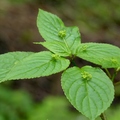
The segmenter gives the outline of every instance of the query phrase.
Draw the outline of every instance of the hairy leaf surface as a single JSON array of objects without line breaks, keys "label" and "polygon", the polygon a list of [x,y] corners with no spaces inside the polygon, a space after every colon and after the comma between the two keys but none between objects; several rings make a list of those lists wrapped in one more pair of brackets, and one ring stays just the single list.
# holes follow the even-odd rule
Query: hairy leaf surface
[{"label": "hairy leaf surface", "polygon": [[85,43],[81,44],[77,52],[77,56],[83,59],[91,62],[102,66],[104,68],[116,68],[120,67],[120,48],[117,47],[109,44],[97,43]]},{"label": "hairy leaf surface", "polygon": [[107,76],[102,70],[98,68],[94,68],[89,66],[86,66],[82,68],[81,69],[77,67],[73,67],[66,70],[62,75],[61,82],[63,90],[66,96],[73,106],[84,115],[90,119],[91,120],[93,120],[108,108],[113,100],[114,96],[114,89],[113,85],[111,81]]},{"label": "hairy leaf surface", "polygon": [[0,56],[0,82],[2,82],[6,80],[20,79],[29,78],[33,78],[43,76],[47,76],[61,71],[65,69],[69,66],[69,60],[60,57],[52,53],[47,51],[43,51],[43,52],[36,53],[18,52],[14,52],[1,55]]}]

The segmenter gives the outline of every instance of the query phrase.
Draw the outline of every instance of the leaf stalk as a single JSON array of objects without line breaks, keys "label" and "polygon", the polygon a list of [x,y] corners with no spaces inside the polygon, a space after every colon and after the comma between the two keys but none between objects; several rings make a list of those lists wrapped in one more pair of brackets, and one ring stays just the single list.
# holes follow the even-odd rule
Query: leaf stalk
[{"label": "leaf stalk", "polygon": [[110,73],[106,67],[105,70],[109,78],[112,79],[112,77]]},{"label": "leaf stalk", "polygon": [[104,113],[103,112],[100,116],[101,120],[107,120],[107,119]]}]

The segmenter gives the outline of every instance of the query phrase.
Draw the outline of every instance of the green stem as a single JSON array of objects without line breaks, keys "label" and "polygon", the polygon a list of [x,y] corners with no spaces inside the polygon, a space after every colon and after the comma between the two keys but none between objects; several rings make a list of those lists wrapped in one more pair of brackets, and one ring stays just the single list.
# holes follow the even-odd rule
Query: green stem
[{"label": "green stem", "polygon": [[103,112],[100,116],[101,120],[107,120],[105,114]]},{"label": "green stem", "polygon": [[75,56],[72,55],[70,58],[70,60],[73,66],[77,66],[76,62],[74,60]]},{"label": "green stem", "polygon": [[112,81],[114,81],[115,78],[118,72],[119,71],[115,71],[115,72],[112,77]]},{"label": "green stem", "polygon": [[105,70],[109,78],[111,79],[112,77],[110,73],[106,67]]},{"label": "green stem", "polygon": [[113,75],[112,76],[106,67],[105,70],[108,76],[111,80],[113,83],[114,81],[114,80],[117,74],[118,74],[118,70],[115,71]]},{"label": "green stem", "polygon": [[116,86],[120,85],[120,81],[118,82],[117,82],[113,85]]},{"label": "green stem", "polygon": [[73,60],[70,62],[74,65],[72,66],[77,66],[74,60]]}]

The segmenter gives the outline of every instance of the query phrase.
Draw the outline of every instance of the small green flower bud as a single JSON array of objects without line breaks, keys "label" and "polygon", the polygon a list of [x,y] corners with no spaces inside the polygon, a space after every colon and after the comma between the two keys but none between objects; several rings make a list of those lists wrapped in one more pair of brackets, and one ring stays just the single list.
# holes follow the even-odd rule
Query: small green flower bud
[{"label": "small green flower bud", "polygon": [[91,74],[85,71],[84,70],[81,74],[83,79],[88,81],[91,80],[92,76]]},{"label": "small green flower bud", "polygon": [[60,32],[59,30],[58,36],[62,38],[64,38],[66,35],[66,31],[65,30],[61,30]]},{"label": "small green flower bud", "polygon": [[118,61],[116,59],[112,58],[111,61],[113,64],[118,64]]},{"label": "small green flower bud", "polygon": [[86,51],[88,46],[87,45],[83,45],[85,46],[82,46],[81,50],[82,52]]},{"label": "small green flower bud", "polygon": [[57,59],[60,57],[60,56],[56,54],[52,54],[52,58]]}]

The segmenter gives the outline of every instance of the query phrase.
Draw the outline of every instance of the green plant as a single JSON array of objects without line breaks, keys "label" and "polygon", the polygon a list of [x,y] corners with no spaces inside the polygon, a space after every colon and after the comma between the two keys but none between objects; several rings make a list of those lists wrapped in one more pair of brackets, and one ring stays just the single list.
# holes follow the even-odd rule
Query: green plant
[{"label": "green plant", "polygon": [[[3,82],[7,80],[12,80],[28,78],[33,78],[37,77],[46,76],[57,73],[63,71],[61,78],[61,84],[64,92],[66,96],[73,106],[80,112],[91,120],[95,120],[97,116],[101,116],[101,120],[105,120],[103,112],[110,106],[114,98],[114,79],[120,68],[120,49],[117,47],[109,44],[97,43],[81,43],[81,40],[79,30],[77,27],[65,27],[64,23],[57,16],[47,12],[40,9],[38,14],[37,21],[37,25],[40,33],[45,40],[45,42],[37,42],[34,44],[40,44],[47,48],[50,51],[44,51],[36,53],[32,52],[11,52],[1,55],[0,56],[0,82]],[[74,61],[75,57],[81,58],[85,60],[93,63],[100,66],[97,67],[86,66],[79,68]],[[108,68],[114,68],[115,73],[112,76],[109,72]],[[69,67],[71,62],[73,63],[74,67]],[[101,69],[106,69],[107,75],[103,70]]]}]

